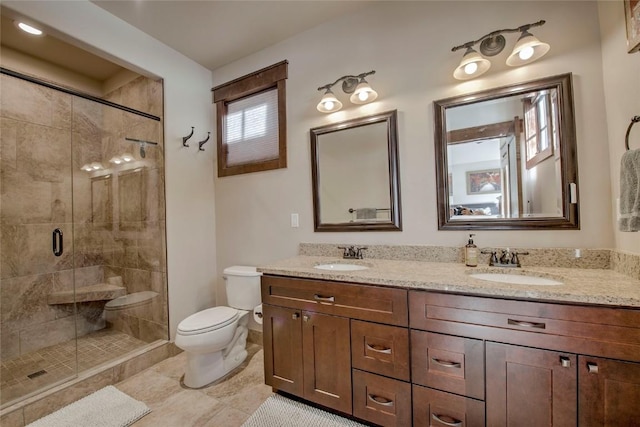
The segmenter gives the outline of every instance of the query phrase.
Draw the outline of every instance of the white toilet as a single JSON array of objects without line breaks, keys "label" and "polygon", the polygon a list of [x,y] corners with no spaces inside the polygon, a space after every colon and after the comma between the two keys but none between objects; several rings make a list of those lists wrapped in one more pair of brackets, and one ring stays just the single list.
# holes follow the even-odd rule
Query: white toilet
[{"label": "white toilet", "polygon": [[223,271],[229,307],[219,306],[203,310],[188,317],[178,324],[175,345],[184,350],[188,356],[185,370],[184,385],[193,388],[200,388],[224,376],[242,363],[248,354],[245,348],[248,331],[248,321],[253,309],[261,304],[260,279],[261,273],[257,272],[255,267],[243,266],[231,266]]}]

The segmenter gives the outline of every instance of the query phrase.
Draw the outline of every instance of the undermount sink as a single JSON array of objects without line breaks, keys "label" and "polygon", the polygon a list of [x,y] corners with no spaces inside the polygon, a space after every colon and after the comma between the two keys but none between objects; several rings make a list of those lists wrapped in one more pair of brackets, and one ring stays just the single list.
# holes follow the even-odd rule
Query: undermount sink
[{"label": "undermount sink", "polygon": [[364,270],[370,268],[362,265],[353,264],[339,263],[330,263],[328,264],[322,264],[314,266],[314,268],[322,270],[339,271],[351,271]]},{"label": "undermount sink", "polygon": [[562,282],[549,278],[536,276],[513,274],[491,273],[475,273],[470,275],[470,277],[482,280],[505,283],[523,285],[562,285]]}]

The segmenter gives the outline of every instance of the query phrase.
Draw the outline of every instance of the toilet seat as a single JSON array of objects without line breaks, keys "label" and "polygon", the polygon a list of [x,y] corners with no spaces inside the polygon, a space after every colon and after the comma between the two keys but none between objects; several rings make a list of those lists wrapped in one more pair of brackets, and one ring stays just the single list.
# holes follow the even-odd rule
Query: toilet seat
[{"label": "toilet seat", "polygon": [[238,310],[230,307],[222,306],[218,306],[201,311],[188,317],[179,323],[177,330],[180,335],[194,335],[201,334],[223,328],[235,322],[239,316]]}]

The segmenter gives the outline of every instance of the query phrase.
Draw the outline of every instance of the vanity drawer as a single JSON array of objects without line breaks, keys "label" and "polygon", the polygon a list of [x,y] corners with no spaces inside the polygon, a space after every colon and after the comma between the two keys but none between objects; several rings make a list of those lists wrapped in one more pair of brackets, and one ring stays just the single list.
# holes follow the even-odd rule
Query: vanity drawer
[{"label": "vanity drawer", "polygon": [[352,320],[351,325],[351,344],[352,366],[359,369],[395,378],[406,381],[410,381],[409,344],[409,330],[405,328]]},{"label": "vanity drawer", "polygon": [[294,308],[376,322],[400,326],[408,326],[408,314],[407,291],[402,289],[355,284],[346,282],[337,282],[309,279],[303,279],[279,276],[266,275],[262,277],[262,302],[273,305]]},{"label": "vanity drawer", "polygon": [[484,400],[484,341],[480,340],[413,330],[411,330],[412,382],[418,384],[478,399]]},{"label": "vanity drawer", "polygon": [[364,420],[383,426],[396,426],[403,427],[411,425],[411,384],[354,369],[353,374],[353,415]]},{"label": "vanity drawer", "polygon": [[410,291],[410,324],[412,328],[515,344],[593,355],[601,355],[635,361],[640,360],[640,310],[608,307],[586,306],[511,300],[415,291]]},{"label": "vanity drawer", "polygon": [[485,407],[484,402],[416,385],[413,385],[413,427],[448,427],[452,426],[461,427],[481,427],[485,426]]}]

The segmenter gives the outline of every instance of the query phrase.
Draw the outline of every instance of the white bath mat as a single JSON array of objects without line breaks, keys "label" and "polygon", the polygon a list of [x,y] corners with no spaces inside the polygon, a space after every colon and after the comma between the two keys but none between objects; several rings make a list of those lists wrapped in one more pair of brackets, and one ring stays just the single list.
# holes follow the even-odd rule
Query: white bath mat
[{"label": "white bath mat", "polygon": [[367,427],[357,422],[319,409],[284,397],[275,393],[265,401],[249,418],[243,425],[243,427],[352,427]]},{"label": "white bath mat", "polygon": [[28,425],[27,427],[122,427],[129,426],[147,414],[151,411],[144,403],[134,399],[112,386],[107,386],[42,418]]}]

